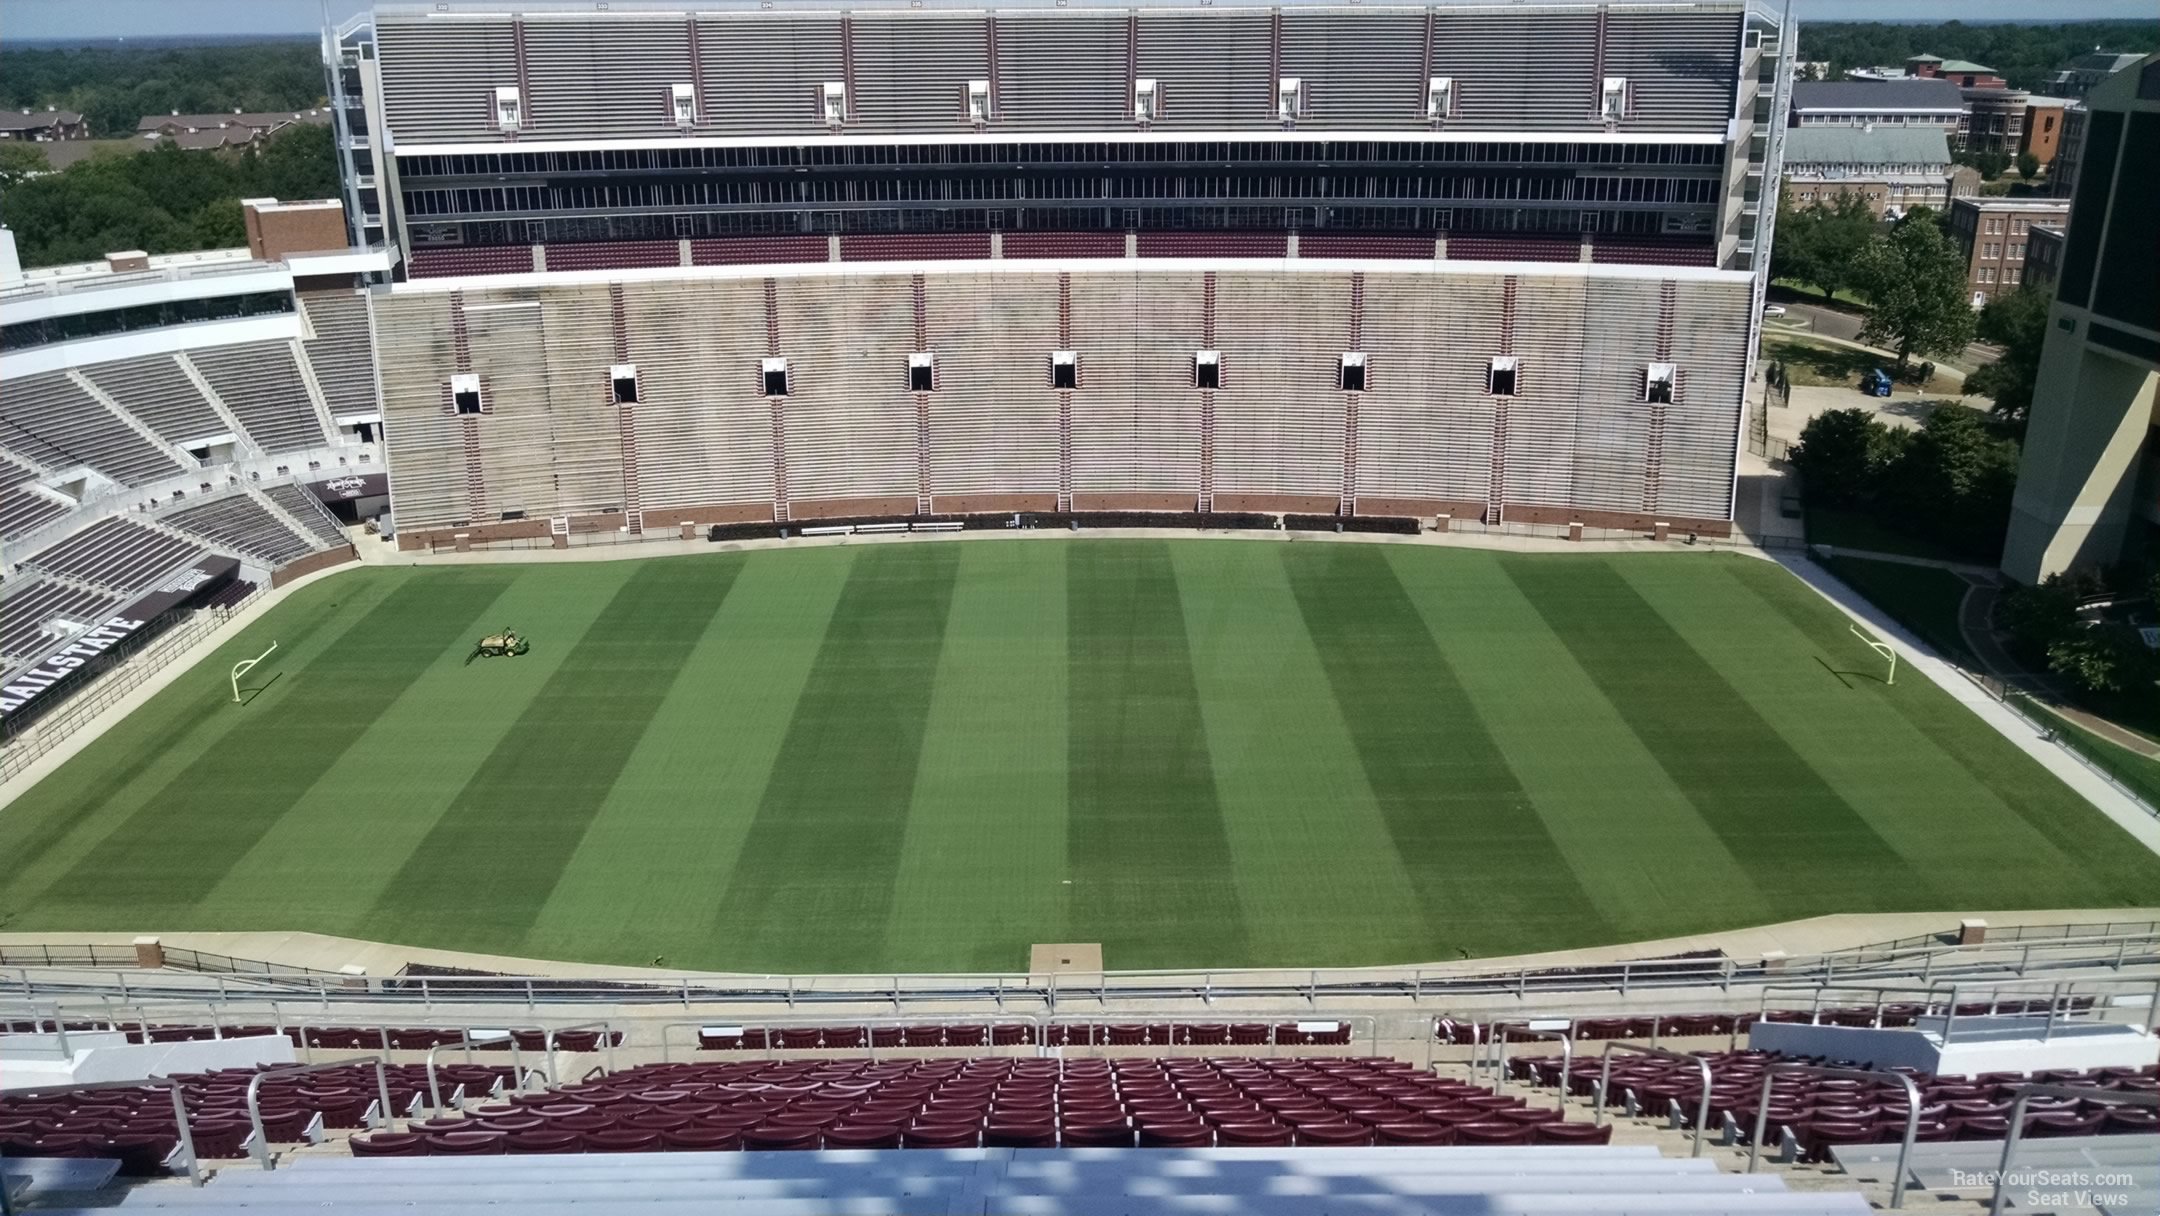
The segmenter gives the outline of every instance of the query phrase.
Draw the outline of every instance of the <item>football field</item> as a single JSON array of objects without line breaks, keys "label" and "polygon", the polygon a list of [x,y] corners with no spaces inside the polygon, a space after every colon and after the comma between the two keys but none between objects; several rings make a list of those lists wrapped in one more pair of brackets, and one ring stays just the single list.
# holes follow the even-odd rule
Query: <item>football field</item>
[{"label": "football field", "polygon": [[[1838,912],[2096,907],[2151,902],[2160,862],[1916,672],[1892,685],[1838,612],[1775,564],[1733,554],[1530,555],[1399,544],[1043,537],[728,552],[645,560],[353,569],[302,589],[0,813],[0,922],[13,931],[304,930],[505,954],[764,972],[1024,969],[1030,943],[1099,941],[1112,968],[1420,962],[1653,938]],[[509,626],[532,639],[529,655],[466,661],[476,638]],[[227,671],[276,640],[245,705],[232,705]]]}]

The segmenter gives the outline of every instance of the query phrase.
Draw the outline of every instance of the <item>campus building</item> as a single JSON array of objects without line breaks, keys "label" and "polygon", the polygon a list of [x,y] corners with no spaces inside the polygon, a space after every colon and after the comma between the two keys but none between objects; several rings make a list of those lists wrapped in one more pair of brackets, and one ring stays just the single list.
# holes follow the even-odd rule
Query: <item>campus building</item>
[{"label": "campus building", "polygon": [[2115,73],[2090,91],[2081,166],[2028,427],[2003,567],[2013,577],[2028,583],[2074,566],[2106,565],[2144,547],[2149,526],[2160,521],[2160,468],[2155,468],[2154,413],[2156,385],[2160,385],[2160,244],[2155,244],[2149,184],[2151,166],[2160,162],[2160,56],[2149,56],[2134,68]]}]

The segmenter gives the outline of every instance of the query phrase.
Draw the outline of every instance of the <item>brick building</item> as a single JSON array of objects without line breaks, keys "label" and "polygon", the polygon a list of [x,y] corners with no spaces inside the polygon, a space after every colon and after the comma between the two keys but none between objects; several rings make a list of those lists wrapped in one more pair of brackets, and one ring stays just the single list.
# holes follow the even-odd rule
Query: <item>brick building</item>
[{"label": "brick building", "polygon": [[2015,290],[2023,280],[2031,229],[2035,224],[2062,225],[2066,218],[2070,203],[2057,199],[1968,197],[1952,200],[1949,230],[1963,253],[1967,267],[1968,291],[1974,308],[1980,307],[1997,294]]}]

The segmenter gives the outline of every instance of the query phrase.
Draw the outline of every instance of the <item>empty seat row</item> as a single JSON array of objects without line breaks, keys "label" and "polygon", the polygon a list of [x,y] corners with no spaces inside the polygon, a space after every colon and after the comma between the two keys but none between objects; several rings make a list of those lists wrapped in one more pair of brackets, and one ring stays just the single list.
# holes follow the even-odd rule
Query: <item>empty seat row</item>
[{"label": "empty seat row", "polygon": [[455,1155],[506,1153],[1018,1147],[1138,1147],[1584,1144],[1608,1142],[1612,1129],[1565,1121],[1564,1115],[1390,1059],[1230,1059],[822,1061],[650,1065],[481,1106],[468,1114],[427,1120],[402,1133],[354,1138],[355,1155]]},{"label": "empty seat row", "polygon": [[101,623],[118,601],[109,593],[50,580],[32,578],[28,580],[11,580],[0,598],[0,658],[18,661],[32,657],[73,634],[60,630],[60,621],[76,627],[75,631]]},{"label": "empty seat row", "polygon": [[31,568],[96,584],[121,593],[136,591],[149,586],[202,553],[203,546],[122,518],[107,518],[27,558],[24,564]]},{"label": "empty seat row", "polygon": [[319,538],[300,535],[244,490],[161,515],[160,522],[204,537],[222,547],[244,553],[272,566],[283,565],[315,551],[328,543]]},{"label": "empty seat row", "polygon": [[1030,1024],[927,1024],[912,1026],[809,1026],[805,1027],[713,1026],[700,1029],[699,1047],[706,1050],[860,1050],[864,1048],[1018,1046],[1062,1047],[1223,1045],[1274,1046],[1347,1046],[1351,1041],[1351,1026],[1342,1022],[1256,1023],[1206,1023],[1054,1024],[1039,1028]]},{"label": "empty seat row", "polygon": [[[1772,1144],[1789,1138],[1807,1159],[1825,1160],[1832,1145],[1897,1141],[1903,1136],[1911,1112],[1907,1090],[1899,1083],[1796,1072],[1772,1075],[1764,1139]],[[2160,1090],[2160,1077],[2151,1068],[1982,1074],[1976,1077],[1941,1077],[1903,1068],[1885,1070],[1910,1076],[1922,1100],[1917,1137],[1922,1140],[1997,1140],[2006,1136],[2016,1084],[2031,1081],[2131,1092]],[[1793,1057],[1752,1050],[1696,1054],[1711,1068],[1709,1119],[1713,1126],[1731,1126],[1741,1139],[1751,1135],[1756,1112],[1762,1108],[1763,1081],[1775,1064],[1792,1062],[1858,1069],[1856,1062]],[[1658,1119],[1675,1113],[1690,1121],[1702,1103],[1701,1069],[1691,1064],[1657,1058],[1632,1057],[1612,1063],[1612,1102],[1631,1096],[1639,1113]],[[2028,1098],[2025,1136],[2071,1136],[2160,1132],[2160,1118],[2154,1111],[2087,1099]],[[1529,1055],[1509,1061],[1510,1071],[1519,1079],[1546,1087],[1563,1084],[1561,1058]],[[1593,1058],[1568,1064],[1564,1082],[1573,1095],[1593,1095],[1604,1063]]]}]

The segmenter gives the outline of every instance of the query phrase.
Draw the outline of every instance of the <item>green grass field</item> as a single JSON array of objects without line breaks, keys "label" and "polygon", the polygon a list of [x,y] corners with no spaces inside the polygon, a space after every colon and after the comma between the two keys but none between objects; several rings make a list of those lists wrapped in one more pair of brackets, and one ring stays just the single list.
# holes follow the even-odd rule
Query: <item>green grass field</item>
[{"label": "green grass field", "polygon": [[[1774,564],[1734,555],[1535,556],[1384,544],[1044,538],[771,550],[652,560],[351,570],[304,588],[0,814],[0,918],[11,931],[306,929],[414,944],[537,956],[755,970],[1022,969],[1030,942],[1099,941],[1112,968],[1414,962],[1633,940],[1837,912],[2125,905],[2160,891],[2160,862],[1917,674],[1890,688],[1841,615]],[[509,625],[531,636],[530,656],[463,662],[475,637]],[[227,668],[275,640],[248,705],[230,704]]]}]

